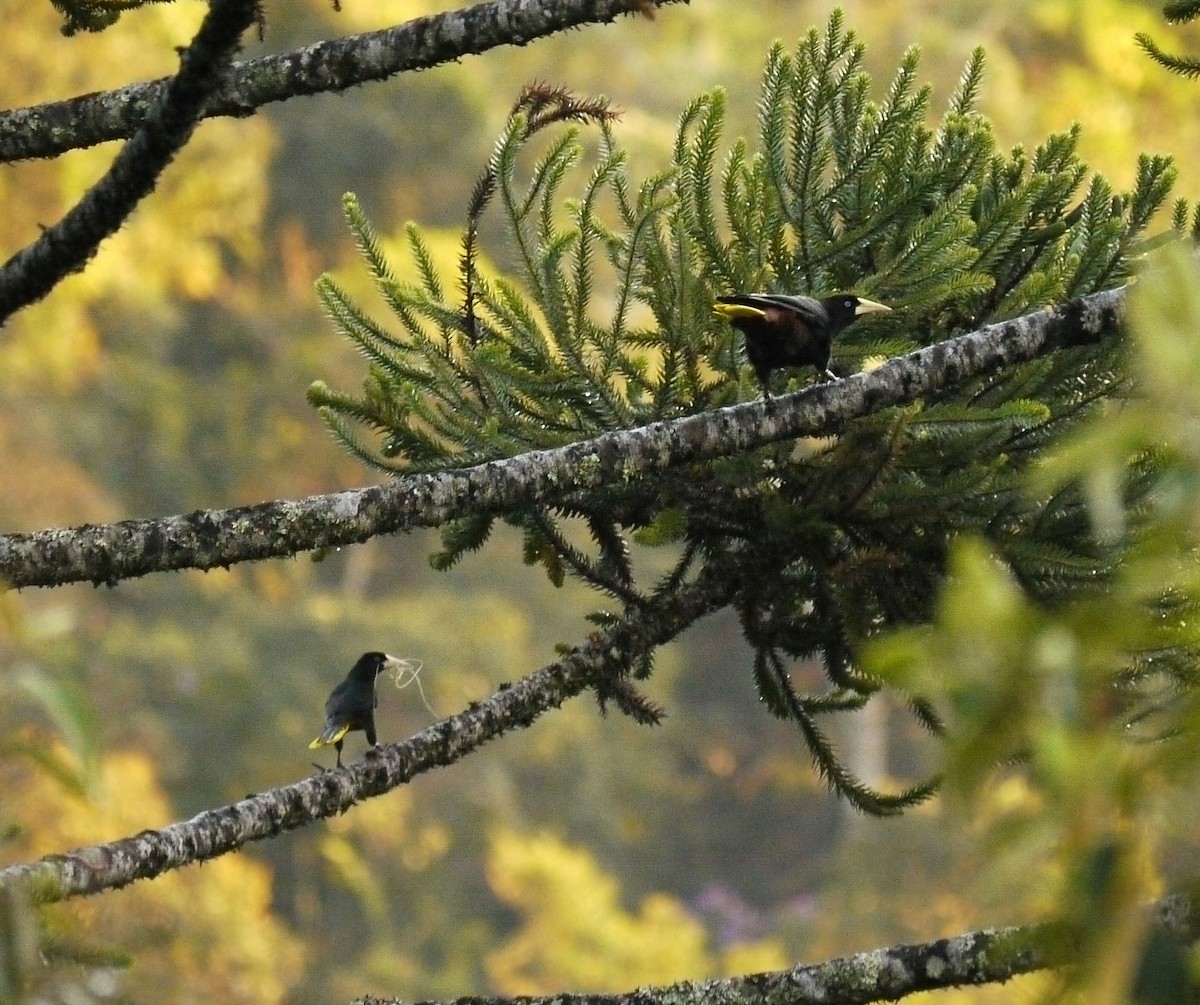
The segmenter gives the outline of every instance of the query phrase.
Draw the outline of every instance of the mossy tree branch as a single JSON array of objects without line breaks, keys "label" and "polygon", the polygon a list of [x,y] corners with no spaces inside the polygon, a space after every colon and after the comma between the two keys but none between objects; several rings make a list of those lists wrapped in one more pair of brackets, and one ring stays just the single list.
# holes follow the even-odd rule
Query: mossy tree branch
[{"label": "mossy tree branch", "polygon": [[561,448],[537,451],[460,470],[400,477],[385,485],[229,509],[197,511],[184,515],[0,536],[0,577],[9,587],[52,586],[81,581],[108,585],[154,572],[225,567],[239,562],[289,556],[308,550],[359,543],[378,535],[419,527],[433,527],[469,515],[498,514],[536,505],[549,505],[603,485],[635,481],[652,473],[797,437],[827,435],[854,419],[1065,347],[1090,344],[1118,331],[1125,298],[1123,288],[1091,295],[929,346],[836,384],[816,386],[776,400],[771,411],[758,401],[628,430],[619,430]]},{"label": "mossy tree branch", "polygon": [[424,772],[454,763],[507,731],[529,727],[541,715],[591,686],[623,708],[622,698],[634,692],[627,675],[631,666],[704,616],[724,607],[754,569],[725,564],[690,583],[661,591],[650,603],[590,635],[589,639],[561,659],[496,692],[491,697],[433,725],[405,741],[376,748],[373,754],[336,770],[323,771],[303,781],[250,796],[233,805],[206,811],[188,820],[126,838],[0,869],[0,888],[22,885],[34,902],[47,903],[117,888],[191,864],[206,861],[319,820],[341,814],[360,801],[387,793]]},{"label": "mossy tree branch", "polygon": [[214,0],[191,45],[181,53],[181,71],[158,89],[135,133],[113,162],[109,170],[57,224],[44,230],[34,242],[11,257],[0,269],[0,324],[17,310],[41,299],[69,274],[84,267],[103,240],[115,233],[141,200],[154,190],[161,173],[192,136],[207,98],[213,93],[239,44],[242,33],[259,17],[258,0]]},{"label": "mossy tree branch", "polygon": [[[818,963],[798,965],[790,969],[702,982],[689,981],[615,994],[556,994],[552,996],[489,997],[477,996],[421,1005],[711,1005],[714,1001],[726,1005],[857,1005],[878,1001],[895,1001],[917,992],[1006,982],[1014,977],[1070,964],[1079,956],[1052,925],[991,927],[929,942],[891,946]],[[1171,944],[1190,942],[1198,936],[1197,918],[1189,898],[1173,894],[1152,905],[1151,914],[1155,933]],[[365,995],[353,1005],[399,1005],[399,1000]]]},{"label": "mossy tree branch", "polygon": [[[407,71],[429,68],[506,45],[522,46],[535,39],[589,24],[610,23],[620,16],[687,0],[506,0],[488,0],[473,6],[423,17],[387,29],[327,40],[285,53],[232,64],[201,113],[203,117],[227,116],[247,117],[266,104],[302,96],[343,91],[365,83],[385,80]],[[0,113],[0,162],[56,156],[64,152],[130,136],[141,126],[169,83],[167,78]]]}]

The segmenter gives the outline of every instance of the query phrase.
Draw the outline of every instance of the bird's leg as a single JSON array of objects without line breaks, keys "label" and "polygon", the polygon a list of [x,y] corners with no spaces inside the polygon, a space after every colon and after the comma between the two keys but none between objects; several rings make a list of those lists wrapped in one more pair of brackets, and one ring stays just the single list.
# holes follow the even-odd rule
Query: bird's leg
[{"label": "bird's leg", "polygon": [[773,401],[769,385],[769,375],[760,375],[759,376],[763,394],[763,399],[769,415],[773,410]]},{"label": "bird's leg", "polygon": [[343,741],[339,740],[335,742],[335,747],[337,754],[337,766],[340,770],[342,766],[341,761],[341,756],[343,745]]},{"label": "bird's leg", "polygon": [[841,378],[827,367],[821,375],[823,382],[838,382]]}]

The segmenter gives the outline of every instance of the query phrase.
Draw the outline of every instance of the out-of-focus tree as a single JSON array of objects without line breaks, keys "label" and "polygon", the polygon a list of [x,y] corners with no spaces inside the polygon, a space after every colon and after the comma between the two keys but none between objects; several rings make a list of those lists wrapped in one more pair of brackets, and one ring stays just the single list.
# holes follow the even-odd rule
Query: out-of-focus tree
[{"label": "out-of-focus tree", "polygon": [[[302,972],[304,955],[300,944],[272,914],[270,872],[251,859],[228,858],[203,869],[178,874],[161,883],[141,884],[119,898],[95,900],[68,910],[49,910],[42,921],[55,938],[70,939],[75,932],[86,931],[88,940],[105,940],[92,951],[156,945],[159,951],[136,955],[130,966],[88,978],[111,986],[99,999],[116,993],[135,1001],[162,1000],[281,1003]],[[36,771],[14,764],[0,765],[6,796],[21,807],[21,832],[8,843],[6,854],[24,858],[86,843],[99,834],[116,836],[167,821],[174,815],[155,777],[154,765],[141,753],[112,753],[106,755],[89,799],[45,783]]]},{"label": "out-of-focus tree", "polygon": [[[502,829],[492,833],[488,853],[488,882],[502,902],[521,914],[522,926],[487,956],[487,972],[496,991],[510,995],[543,995],[568,986],[617,991],[636,986],[667,983],[700,975],[718,975],[728,970],[712,953],[704,927],[683,904],[661,894],[645,897],[635,914],[621,908],[618,881],[602,872],[588,853],[548,834],[525,834]],[[788,962],[777,944],[763,942],[730,947],[728,962],[746,970],[779,968]]]}]

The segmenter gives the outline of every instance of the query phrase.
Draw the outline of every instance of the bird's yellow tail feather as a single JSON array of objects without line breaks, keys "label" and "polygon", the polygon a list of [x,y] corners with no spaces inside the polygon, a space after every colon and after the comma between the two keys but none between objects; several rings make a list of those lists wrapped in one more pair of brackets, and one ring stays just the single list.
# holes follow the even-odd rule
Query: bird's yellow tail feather
[{"label": "bird's yellow tail feather", "polygon": [[349,731],[349,725],[343,725],[335,728],[326,729],[322,734],[310,743],[309,749],[316,749],[327,746],[333,745],[343,738]]},{"label": "bird's yellow tail feather", "polygon": [[727,320],[738,318],[756,318],[760,319],[766,316],[766,312],[759,308],[740,304],[724,303],[717,303],[712,306],[714,314]]}]

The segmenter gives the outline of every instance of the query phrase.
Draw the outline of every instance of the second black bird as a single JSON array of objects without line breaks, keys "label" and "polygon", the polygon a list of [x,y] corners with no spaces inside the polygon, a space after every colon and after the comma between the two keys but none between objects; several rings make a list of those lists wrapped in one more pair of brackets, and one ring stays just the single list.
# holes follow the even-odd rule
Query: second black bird
[{"label": "second black bird", "polygon": [[323,732],[310,743],[310,750],[333,745],[337,752],[337,767],[341,767],[341,754],[345,735],[352,731],[364,731],[369,745],[374,747],[377,739],[374,716],[378,701],[376,690],[376,677],[385,670],[398,666],[400,661],[382,652],[367,652],[360,658],[344,680],[333,689],[325,705],[326,722]]},{"label": "second black bird", "polygon": [[765,398],[770,399],[769,378],[772,370],[812,364],[823,379],[834,380],[838,378],[829,369],[833,337],[864,314],[891,311],[887,306],[853,295],[845,294],[818,299],[806,296],[757,293],[716,298],[713,311],[743,333],[748,358],[762,387]]}]

